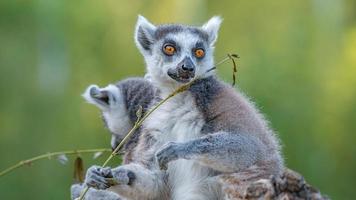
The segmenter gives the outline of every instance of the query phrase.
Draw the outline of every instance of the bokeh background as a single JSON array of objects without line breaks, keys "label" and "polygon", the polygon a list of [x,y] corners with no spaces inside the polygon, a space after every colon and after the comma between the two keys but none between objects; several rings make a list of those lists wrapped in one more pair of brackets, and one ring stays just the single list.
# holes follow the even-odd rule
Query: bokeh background
[{"label": "bokeh background", "polygon": [[[238,86],[255,101],[258,106],[266,115],[281,138],[287,166],[302,173],[309,182],[334,199],[353,199],[356,195],[356,17],[356,2],[352,0],[310,0],[288,1],[283,0],[265,1],[231,1],[183,0],[167,1],[103,0],[99,1],[67,0],[1,0],[0,6],[0,170],[20,160],[51,151],[109,147],[109,136],[100,119],[98,109],[84,102],[80,95],[89,84],[95,83],[103,86],[111,82],[131,76],[142,76],[144,72],[144,62],[133,41],[133,32],[138,13],[157,23],[177,22],[200,25],[216,14],[224,18],[216,48],[216,60],[223,58],[226,53],[238,53],[241,58],[238,63]],[[62,165],[53,159],[41,161],[0,178],[0,199],[68,199],[70,186],[73,180],[72,158],[68,165]],[[231,82],[231,66],[226,64],[218,69],[221,78]],[[92,155],[83,155],[86,166],[101,163],[104,158],[92,161]]]}]

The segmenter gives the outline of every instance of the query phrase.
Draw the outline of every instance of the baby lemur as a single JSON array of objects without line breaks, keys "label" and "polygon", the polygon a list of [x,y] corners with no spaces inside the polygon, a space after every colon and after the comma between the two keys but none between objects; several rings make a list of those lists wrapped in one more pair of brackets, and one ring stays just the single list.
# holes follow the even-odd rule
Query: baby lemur
[{"label": "baby lemur", "polygon": [[[136,200],[154,200],[158,199],[191,200],[228,199],[219,183],[219,177],[234,174],[242,177],[241,182],[277,175],[283,170],[283,162],[278,141],[273,131],[269,128],[268,123],[251,102],[242,94],[218,79],[212,70],[206,73],[214,64],[213,53],[219,27],[222,21],[220,17],[214,17],[201,27],[171,24],[155,26],[143,17],[139,16],[135,32],[135,41],[146,62],[147,70],[146,78],[130,78],[104,88],[93,85],[89,86],[83,96],[89,102],[100,108],[107,126],[112,133],[111,147],[115,147],[137,120],[136,112],[141,105],[144,113],[179,86],[190,81],[195,77],[200,77],[188,90],[175,96],[152,113],[124,147],[125,152],[123,164],[115,168],[93,166],[88,169],[85,184],[91,187],[85,199],[117,200],[121,199]],[[72,185],[72,198],[78,197],[83,185]],[[110,185],[109,178],[115,180],[118,184]]]}]

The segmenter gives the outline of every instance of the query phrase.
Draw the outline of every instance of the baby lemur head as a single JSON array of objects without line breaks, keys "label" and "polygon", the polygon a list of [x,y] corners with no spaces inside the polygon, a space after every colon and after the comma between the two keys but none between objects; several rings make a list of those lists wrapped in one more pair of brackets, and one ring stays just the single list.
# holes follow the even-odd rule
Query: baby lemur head
[{"label": "baby lemur head", "polygon": [[213,67],[214,62],[213,58],[214,44],[217,38],[217,34],[222,20],[220,17],[213,17],[201,27],[196,27],[183,25],[167,24],[155,26],[142,16],[139,16],[136,27],[135,36],[136,44],[144,57],[147,67],[147,72],[146,76],[159,88],[175,88],[177,85],[188,82],[193,78],[197,76],[205,76],[210,75],[204,72]]}]

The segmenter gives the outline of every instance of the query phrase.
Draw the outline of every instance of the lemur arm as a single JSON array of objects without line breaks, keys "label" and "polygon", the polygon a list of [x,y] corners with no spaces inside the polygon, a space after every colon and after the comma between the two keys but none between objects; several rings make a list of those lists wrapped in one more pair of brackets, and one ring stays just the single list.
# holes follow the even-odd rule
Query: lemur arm
[{"label": "lemur arm", "polygon": [[166,168],[169,162],[178,159],[190,159],[195,160],[202,164],[221,172],[235,172],[250,167],[262,159],[266,152],[264,146],[260,140],[250,135],[225,132],[219,132],[183,143],[170,142],[163,146],[156,154],[157,160],[161,168]]},{"label": "lemur arm", "polygon": [[[118,181],[125,184],[119,184],[113,187],[112,188],[112,192],[113,191],[124,197],[128,199],[138,199],[136,200],[143,199],[151,200],[158,199],[167,199],[168,194],[167,193],[168,189],[166,188],[167,184],[165,181],[165,173],[158,169],[149,169],[139,164],[131,163],[131,164],[120,166],[116,168],[112,169],[113,177]],[[130,179],[125,182],[126,177],[130,177]]]}]

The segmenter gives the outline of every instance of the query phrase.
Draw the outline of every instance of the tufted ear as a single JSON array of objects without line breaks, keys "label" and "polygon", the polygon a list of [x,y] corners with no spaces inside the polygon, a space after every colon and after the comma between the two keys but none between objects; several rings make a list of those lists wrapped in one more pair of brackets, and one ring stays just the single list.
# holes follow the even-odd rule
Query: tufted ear
[{"label": "tufted ear", "polygon": [[215,16],[213,17],[201,27],[203,30],[207,32],[209,37],[209,42],[210,46],[213,46],[216,41],[218,36],[218,32],[221,24],[222,22],[222,18],[219,16]]},{"label": "tufted ear", "polygon": [[141,52],[143,54],[144,54],[148,53],[151,49],[151,45],[153,44],[154,40],[154,35],[156,30],[156,26],[155,26],[151,23],[145,18],[143,16],[139,15],[138,18],[136,25],[135,34],[135,41],[137,46]]}]

